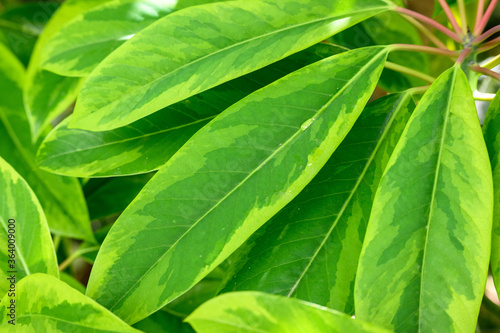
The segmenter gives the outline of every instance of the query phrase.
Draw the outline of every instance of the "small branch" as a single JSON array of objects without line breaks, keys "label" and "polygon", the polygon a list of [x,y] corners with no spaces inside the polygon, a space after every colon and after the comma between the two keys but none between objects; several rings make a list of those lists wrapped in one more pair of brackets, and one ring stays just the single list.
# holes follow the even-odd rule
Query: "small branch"
[{"label": "small branch", "polygon": [[474,39],[472,42],[473,45],[476,45],[482,42],[495,33],[500,31],[500,25],[498,25],[490,29]]},{"label": "small branch", "polygon": [[425,26],[421,23],[412,17],[410,16],[403,15],[402,17],[405,19],[413,25],[422,33],[434,44],[438,47],[443,49],[447,49],[446,45],[438,38]]},{"label": "small branch", "polygon": [[449,20],[455,31],[458,36],[462,36],[462,31],[452,12],[450,8],[445,0],[438,0],[442,8]]},{"label": "small branch", "polygon": [[418,78],[429,83],[433,83],[435,80],[435,78],[426,74],[412,69],[395,63],[389,62],[388,61],[385,63],[385,67],[392,70]]},{"label": "small branch", "polygon": [[483,63],[481,67],[491,69],[500,64],[500,54],[499,54],[492,59],[484,63]]},{"label": "small branch", "polygon": [[449,57],[458,57],[459,55],[459,51],[455,51],[445,50],[427,46],[408,44],[392,44],[390,47],[392,52],[393,51],[411,51],[422,52],[432,54],[441,55]]},{"label": "small branch", "polygon": [[484,101],[491,101],[495,98],[496,94],[487,93],[483,93],[478,91],[474,91],[473,93],[473,97],[475,100]]},{"label": "small branch", "polygon": [[500,81],[500,74],[493,71],[487,68],[481,67],[476,65],[473,65],[469,66],[472,70],[481,74],[489,76],[499,81]]},{"label": "small branch", "polygon": [[430,87],[430,85],[425,86],[417,87],[416,87],[408,89],[408,92],[413,95],[416,94],[422,94],[426,92]]},{"label": "small branch", "polygon": [[481,53],[489,50],[499,45],[500,45],[500,37],[498,37],[484,44],[480,47],[477,50],[478,53]]},{"label": "small branch", "polygon": [[99,250],[100,246],[95,246],[86,248],[83,249],[79,249],[73,253],[65,260],[59,265],[59,271],[63,271],[64,270],[75,260],[84,254]]},{"label": "small branch", "polygon": [[461,65],[463,62],[472,51],[473,50],[469,47],[468,47],[464,49],[463,49],[458,58],[456,62],[456,64],[457,64]]},{"label": "small branch", "polygon": [[452,31],[434,20],[431,19],[419,13],[401,7],[397,7],[396,6],[395,11],[415,18],[416,19],[421,21],[435,28],[448,36],[459,43],[462,43],[461,39]]},{"label": "small branch", "polygon": [[478,5],[476,15],[476,17],[474,29],[473,31],[476,31],[482,18],[484,10],[484,6],[485,0],[478,0]]},{"label": "small branch", "polygon": [[466,36],[468,32],[468,25],[466,13],[464,0],[459,0],[457,1],[458,5],[460,14],[461,25],[462,31],[463,36]]},{"label": "small branch", "polygon": [[473,32],[475,36],[479,36],[483,31],[487,24],[493,12],[498,1],[499,0],[491,0],[491,1],[486,11],[478,24],[477,22]]}]

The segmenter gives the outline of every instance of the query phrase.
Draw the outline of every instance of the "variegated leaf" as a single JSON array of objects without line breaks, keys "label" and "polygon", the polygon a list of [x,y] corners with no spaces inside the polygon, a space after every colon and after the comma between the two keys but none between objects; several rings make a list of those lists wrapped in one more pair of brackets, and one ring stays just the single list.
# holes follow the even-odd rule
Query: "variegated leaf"
[{"label": "variegated leaf", "polygon": [[189,8],[164,17],[140,32],[105,59],[91,74],[83,87],[78,99],[70,127],[98,131],[108,130],[123,126],[191,96],[258,69],[308,47],[371,16],[389,9],[391,3],[381,0],[325,1],[321,0],[284,0],[277,2],[273,0],[243,0],[210,4]]},{"label": "variegated leaf", "polygon": [[321,168],[351,128],[374,89],[384,64],[388,49],[383,46],[351,51],[322,60],[295,72],[250,95],[226,110],[191,138],[157,173],[115,223],[99,252],[88,286],[87,294],[129,322],[135,322],[155,311],[185,292],[224,260],[258,228],[297,195]]},{"label": "variegated leaf", "polygon": [[361,255],[355,288],[356,317],[402,332],[474,332],[477,318],[484,290],[489,261],[493,200],[492,177],[487,153],[468,81],[459,66],[454,66],[439,77],[420,101],[391,157],[376,194]]},{"label": "variegated leaf", "polygon": [[224,291],[241,290],[255,290],[295,297],[347,313],[354,313],[354,280],[359,256],[373,200],[381,175],[415,105],[409,92],[381,98],[367,106],[351,131],[318,174],[293,201],[283,209],[258,232],[263,236],[248,241],[253,250],[241,259],[245,263],[239,263],[242,267],[227,285]]}]

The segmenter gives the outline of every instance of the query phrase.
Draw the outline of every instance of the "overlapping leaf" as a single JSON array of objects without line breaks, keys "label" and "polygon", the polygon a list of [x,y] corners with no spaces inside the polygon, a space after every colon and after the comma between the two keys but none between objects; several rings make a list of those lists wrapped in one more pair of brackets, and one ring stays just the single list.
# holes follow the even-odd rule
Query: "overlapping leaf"
[{"label": "overlapping leaf", "polygon": [[68,0],[61,5],[45,27],[35,46],[28,68],[26,83],[24,87],[24,102],[33,137],[37,138],[48,124],[64,111],[74,102],[82,81],[78,78],[63,77],[44,70],[40,67],[44,48],[48,40],[66,23],[81,13],[110,0]]},{"label": "overlapping leaf", "polygon": [[97,65],[109,54],[115,49],[136,33],[174,10],[177,4],[177,0],[111,0],[78,15],[58,30],[44,46],[41,58],[41,66],[45,69],[64,76],[87,76],[92,70]]},{"label": "overlapping leaf", "polygon": [[38,154],[38,165],[48,171],[60,174],[82,177],[89,177],[132,174],[146,172],[157,169],[165,163],[192,135],[225,109],[242,98],[291,72],[311,63],[346,50],[335,46],[323,44],[318,44],[310,48],[292,55],[263,69],[231,81],[178,103],[124,127],[104,132],[95,132],[68,128],[69,119],[64,121],[52,131],[43,143]]},{"label": "overlapping leaf", "polygon": [[241,269],[229,282],[224,290],[256,290],[296,297],[347,313],[353,313],[354,309],[353,290],[355,274],[374,195],[384,169],[414,107],[410,94],[406,92],[381,98],[367,107],[342,143],[318,174],[295,199],[266,224],[259,238],[249,240],[253,247]]},{"label": "overlapping leaf", "polygon": [[248,96],[225,111],[191,138],[157,173],[115,223],[99,252],[88,286],[88,294],[129,322],[140,320],[186,291],[224,260],[256,230],[298,194],[324,164],[351,128],[375,87],[387,55],[387,48],[375,47],[356,50],[331,57],[301,69]]},{"label": "overlapping leaf", "polygon": [[[63,282],[49,275],[43,274],[33,274],[17,282],[15,298],[5,295],[0,304],[0,315],[2,319],[0,326],[1,332],[15,332],[36,333],[40,332],[63,333],[73,332],[77,333],[92,332],[112,333],[116,332],[125,333],[139,333],[140,331],[134,329],[103,307],[91,299],[83,295],[78,291],[70,287]],[[10,311],[7,307],[11,304],[11,299],[15,299],[15,326],[8,323]]]},{"label": "overlapping leaf", "polygon": [[487,147],[493,173],[494,191],[494,211],[493,226],[492,241],[491,264],[492,273],[497,290],[500,290],[500,93],[497,93],[496,97],[491,103],[486,116],[483,127],[484,131],[484,137]]},{"label": "overlapping leaf", "polygon": [[352,319],[343,313],[320,307],[316,305],[293,299],[256,292],[236,292],[220,296],[205,303],[186,319],[198,333],[210,333],[214,332],[223,333],[239,332],[244,333],[256,332],[267,333],[279,333],[283,332],[292,333],[313,332],[350,333],[389,332],[362,321]]},{"label": "overlapping leaf", "polygon": [[369,17],[388,9],[392,5],[382,0],[325,1],[321,0],[286,0],[278,2],[263,0],[248,1],[242,0],[197,6],[168,15],[137,34],[109,56],[92,72],[80,93],[70,127],[99,131],[121,127],[170,105],[235,78],[256,70],[312,45]]},{"label": "overlapping leaf", "polygon": [[29,126],[22,104],[22,86],[25,76],[24,70],[21,64],[7,48],[0,44],[0,55],[2,59],[0,65],[0,154],[28,183],[40,201],[51,229],[54,233],[74,238],[92,240],[93,238],[88,221],[88,215],[80,184],[76,179],[54,175],[38,169],[35,162],[36,145],[32,144],[30,135]]},{"label": "overlapping leaf", "polygon": [[[0,239],[2,245],[0,249],[0,294],[5,294],[12,283],[32,273],[46,273],[59,277],[55,252],[45,216],[37,198],[28,185],[10,165],[0,158],[0,205]],[[9,280],[11,275],[15,275],[15,281]]]},{"label": "overlapping leaf", "polygon": [[442,74],[425,94],[413,114],[389,162],[375,197],[358,269],[355,288],[356,318],[369,321],[402,332],[474,332],[476,325],[477,317],[483,294],[489,262],[493,197],[492,178],[487,154],[468,81],[459,66],[455,66]]}]

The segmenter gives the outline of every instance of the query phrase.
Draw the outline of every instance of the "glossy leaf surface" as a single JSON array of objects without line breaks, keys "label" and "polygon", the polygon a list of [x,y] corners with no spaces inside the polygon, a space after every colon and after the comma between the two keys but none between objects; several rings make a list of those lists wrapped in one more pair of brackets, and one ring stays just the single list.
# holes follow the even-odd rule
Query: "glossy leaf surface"
[{"label": "glossy leaf surface", "polygon": [[389,3],[379,0],[359,0],[336,2],[317,0],[286,0],[278,2],[263,0],[248,1],[244,0],[218,3],[189,8],[166,16],[140,32],[105,59],[91,74],[83,87],[78,99],[70,127],[99,131],[121,127],[186,98],[258,69],[319,42],[332,35],[390,7]]},{"label": "glossy leaf surface", "polygon": [[399,332],[474,332],[476,325],[477,317],[483,294],[489,262],[493,198],[492,179],[487,153],[476,112],[470,87],[465,75],[459,67],[455,66],[442,74],[421,99],[391,157],[376,194],[361,255],[355,289],[356,318],[372,322]]},{"label": "glossy leaf surface", "polygon": [[302,301],[256,292],[237,292],[223,295],[209,301],[196,310],[187,320],[195,329],[199,333],[209,333],[213,332],[226,333],[234,332],[249,333],[253,332],[270,333],[279,333],[283,332],[292,333],[313,332],[350,333],[389,332],[362,321],[352,319],[345,314]]},{"label": "glossy leaf surface", "polygon": [[45,45],[42,55],[42,68],[63,76],[86,76],[108,55],[135,34],[160,18],[168,14],[174,10],[177,2],[176,0],[112,0],[95,7],[77,16],[58,30]]},{"label": "glossy leaf surface", "polygon": [[375,47],[346,52],[315,63],[293,73],[250,95],[226,110],[189,140],[157,173],[115,223],[99,252],[88,286],[88,295],[118,314],[128,322],[140,320],[185,292],[224,260],[256,230],[298,194],[324,164],[351,128],[374,89],[387,55],[387,48]]},{"label": "glossy leaf surface", "polygon": [[37,273],[46,273],[58,277],[59,273],[53,244],[45,216],[37,198],[28,185],[10,165],[0,158],[0,205],[0,238],[2,246],[0,250],[0,292],[3,296],[9,288],[11,283],[8,279],[14,273],[16,281],[30,274]]},{"label": "glossy leaf surface", "polygon": [[491,265],[492,274],[494,279],[497,290],[500,290],[500,207],[500,93],[498,93],[490,105],[483,125],[484,138],[486,143],[493,173],[494,191],[494,210],[492,240]]},{"label": "glossy leaf surface", "polygon": [[159,168],[195,133],[221,112],[244,97],[291,72],[306,65],[346,50],[332,45],[319,44],[292,55],[280,61],[248,75],[238,78],[173,105],[124,127],[104,132],[95,132],[68,128],[69,119],[65,120],[50,133],[43,143],[38,154],[38,165],[45,170],[59,174],[83,177],[100,177],[114,175],[126,175],[151,171]]},{"label": "glossy leaf surface", "polygon": [[70,21],[81,13],[110,0],[68,0],[63,3],[49,21],[45,27],[36,44],[29,64],[24,91],[24,102],[29,121],[32,134],[34,138],[38,138],[43,130],[49,125],[51,121],[67,109],[74,101],[79,90],[82,80],[78,78],[64,77],[42,69],[41,64],[43,51],[48,40],[66,23]]},{"label": "glossy leaf surface", "polygon": [[18,332],[33,333],[44,332],[63,333],[72,332],[79,333],[96,332],[109,333],[113,332],[128,333],[139,333],[106,309],[91,299],[83,295],[78,291],[70,287],[63,282],[49,275],[41,274],[33,274],[23,279],[17,283],[15,300],[16,312],[16,325],[12,325],[3,319],[8,318],[9,311],[6,307],[10,304],[12,298],[7,295],[3,298],[0,304],[0,315],[3,320],[0,324],[1,332]]},{"label": "glossy leaf surface", "polygon": [[22,105],[22,87],[25,75],[22,65],[8,49],[0,44],[0,55],[2,59],[0,65],[0,155],[25,179],[40,201],[52,232],[72,238],[93,240],[93,238],[88,221],[88,213],[79,182],[75,178],[63,177],[48,173],[37,168],[35,161],[35,156],[37,145],[32,144],[28,122]]},{"label": "glossy leaf surface", "polygon": [[253,250],[248,254],[242,269],[230,280],[224,291],[239,290],[255,290],[295,297],[347,313],[354,313],[354,279],[372,203],[381,175],[415,105],[408,92],[384,97],[368,105],[347,136],[318,174],[293,201],[283,209],[258,232],[264,234],[257,239],[249,239]]}]

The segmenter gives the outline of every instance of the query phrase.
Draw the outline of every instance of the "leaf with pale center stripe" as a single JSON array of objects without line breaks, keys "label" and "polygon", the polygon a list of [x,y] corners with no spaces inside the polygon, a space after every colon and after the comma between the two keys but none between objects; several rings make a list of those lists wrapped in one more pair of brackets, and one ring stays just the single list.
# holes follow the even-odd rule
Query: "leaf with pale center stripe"
[{"label": "leaf with pale center stripe", "polygon": [[371,16],[389,9],[391,4],[382,0],[327,1],[319,0],[256,0],[252,1],[242,0],[203,5],[182,10],[164,17],[137,34],[109,56],[92,72],[79,95],[70,127],[98,131],[109,130],[126,125],[170,105],[230,80],[258,69],[308,47]]},{"label": "leaf with pale center stripe", "polygon": [[389,161],[376,194],[359,263],[355,287],[356,318],[369,321],[402,332],[474,332],[488,270],[490,246],[493,200],[492,177],[487,153],[468,80],[458,65],[442,74],[422,97]]},{"label": "leaf with pale center stripe", "polygon": [[29,127],[22,101],[22,89],[25,77],[24,67],[7,48],[0,44],[0,86],[0,156],[6,160],[27,182],[38,198],[42,206],[52,232],[69,237],[92,241],[93,237],[90,227],[87,210],[80,184],[77,179],[58,176],[38,169],[35,162],[35,156],[38,145],[32,144]]},{"label": "leaf with pale center stripe", "polygon": [[162,17],[172,12],[176,8],[177,0],[111,0],[78,15],[68,22],[55,33],[45,45],[41,57],[41,65],[44,69],[63,76],[87,76],[105,57],[135,34]]},{"label": "leaf with pale center stripe", "polygon": [[241,269],[229,282],[224,291],[239,290],[255,290],[295,297],[347,313],[354,313],[353,289],[355,274],[374,195],[383,171],[415,104],[412,100],[410,92],[383,97],[367,107],[342,143],[318,174],[293,201],[268,222],[257,239],[249,239],[252,249]]},{"label": "leaf with pale center stripe", "polygon": [[185,320],[193,326],[198,333],[231,333],[235,332],[244,333],[258,332],[263,333],[301,333],[308,332],[353,333],[383,333],[388,331],[365,322],[353,319],[343,313],[309,303],[280,296],[270,295],[258,292],[236,292],[223,295],[213,299],[201,306]]},{"label": "leaf with pale center stripe", "polygon": [[346,50],[326,43],[316,45],[257,71],[238,78],[182,101],[124,127],[104,132],[95,132],[68,128],[69,119],[65,120],[52,131],[43,142],[38,153],[38,165],[45,170],[59,174],[81,177],[98,177],[116,175],[127,175],[146,172],[157,169],[161,166],[195,133],[222,111],[242,98],[291,72],[314,62]]},{"label": "leaf with pale center stripe", "polygon": [[[26,277],[17,283],[15,298],[5,295],[0,304],[0,316],[3,320],[0,324],[0,331],[7,332],[37,333],[42,332],[59,333],[87,333],[91,332],[110,333],[118,332],[123,333],[137,333],[141,332],[126,324],[119,318],[97,303],[61,281],[49,275],[37,273]],[[9,323],[11,310],[7,308],[11,303],[11,299],[15,299],[15,326]]]},{"label": "leaf with pale center stripe", "polygon": [[0,215],[0,294],[5,294],[10,287],[11,283],[8,279],[14,273],[16,281],[30,274],[37,273],[46,273],[59,277],[59,272],[54,247],[45,216],[37,198],[23,178],[4,160],[0,157]]},{"label": "leaf with pale center stripe", "polygon": [[88,285],[87,294],[129,322],[135,322],[155,311],[185,292],[224,260],[256,230],[298,194],[315,175],[347,134],[364,107],[376,84],[386,59],[388,50],[384,47],[373,47],[346,52],[315,63],[293,73],[248,96],[226,110],[191,138],[157,173],[115,223],[98,254]]},{"label": "leaf with pale center stripe", "polygon": [[487,147],[491,163],[491,167],[493,172],[494,192],[494,211],[492,240],[491,263],[491,269],[497,290],[500,290],[500,93],[497,94],[490,105],[483,125],[484,137]]}]

